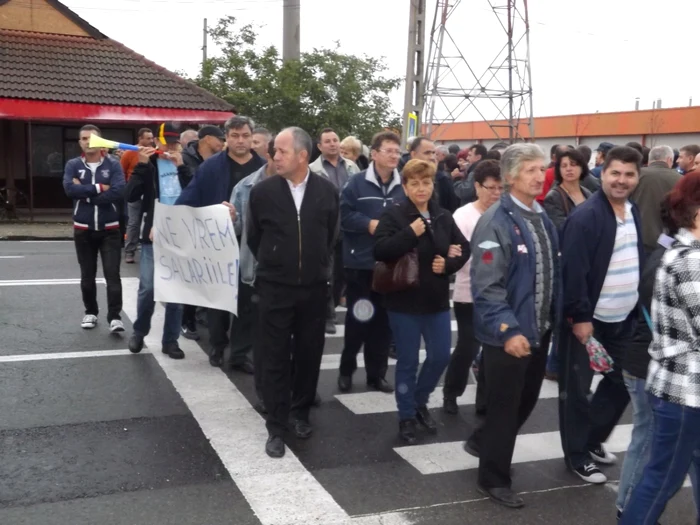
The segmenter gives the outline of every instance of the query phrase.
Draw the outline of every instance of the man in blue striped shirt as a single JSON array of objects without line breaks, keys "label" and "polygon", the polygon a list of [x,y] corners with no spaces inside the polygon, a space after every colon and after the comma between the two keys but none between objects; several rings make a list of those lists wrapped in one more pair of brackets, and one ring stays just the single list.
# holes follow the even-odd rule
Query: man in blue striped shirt
[{"label": "man in blue striped shirt", "polygon": [[[601,176],[602,188],[570,215],[561,234],[561,253],[563,288],[563,312],[559,345],[560,430],[565,459],[568,467],[586,482],[603,483],[608,480],[595,464],[613,465],[617,458],[603,447],[629,402],[629,396],[622,378],[623,360],[626,348],[631,342],[637,316],[638,291],[644,252],[640,218],[636,205],[629,201],[629,197],[638,184],[642,158],[640,153],[629,147],[615,147],[607,153]],[[586,346],[593,336],[599,341],[614,360],[613,369],[606,374],[589,403],[588,395],[593,375]]]}]

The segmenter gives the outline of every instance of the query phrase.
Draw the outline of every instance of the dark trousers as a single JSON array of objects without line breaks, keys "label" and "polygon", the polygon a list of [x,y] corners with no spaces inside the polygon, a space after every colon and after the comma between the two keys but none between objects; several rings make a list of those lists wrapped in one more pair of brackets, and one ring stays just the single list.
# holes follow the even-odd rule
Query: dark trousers
[{"label": "dark trousers", "polygon": [[335,319],[335,308],[340,304],[340,300],[345,290],[346,281],[342,255],[342,244],[339,240],[335,247],[332,259],[332,275],[329,281],[327,300],[327,317],[330,321]]},{"label": "dark trousers", "polygon": [[[464,394],[468,382],[469,370],[478,352],[479,344],[475,337],[473,314],[473,303],[462,303],[454,302],[454,311],[458,329],[457,343],[449,363],[445,378],[443,390],[443,397],[448,399],[459,397]],[[477,394],[483,389],[482,381],[478,381]]]},{"label": "dark trousers", "polygon": [[118,229],[102,231],[75,230],[74,237],[76,252],[81,271],[81,290],[86,315],[98,315],[97,291],[96,287],[97,259],[99,253],[107,286],[108,320],[121,319],[120,314],[122,307],[122,287],[120,275],[121,251],[121,237]]},{"label": "dark trousers", "polygon": [[[347,269],[345,274],[346,280],[347,314],[346,312],[344,345],[340,365],[340,375],[351,376],[357,368],[357,355],[363,346],[367,381],[372,381],[384,378],[388,367],[389,346],[391,342],[391,331],[387,313],[382,305],[383,298],[371,289],[373,270],[361,270]],[[363,301],[357,306],[357,312],[361,317],[370,311],[371,317],[365,320],[357,319],[355,315],[355,306],[359,300]]]},{"label": "dark trousers", "polygon": [[626,348],[630,344],[635,327],[634,315],[632,314],[625,321],[617,323],[604,323],[597,320],[593,321],[594,335],[614,360],[613,369],[604,375],[591,400],[588,399],[593,373],[589,365],[589,358],[586,349],[573,334],[568,323],[562,323],[560,342],[558,348],[559,368],[558,372],[559,388],[559,409],[560,431],[565,460],[569,469],[575,469],[592,462],[589,451],[596,449],[607,440],[628,405],[630,398],[623,379],[620,363]]},{"label": "dark trousers", "polygon": [[[248,354],[252,348],[252,334],[253,318],[252,299],[254,288],[239,281],[238,300],[238,316],[232,316],[231,312],[211,309],[207,310],[210,339],[210,343],[213,352],[219,352],[224,354],[226,362],[232,365],[236,365],[248,359]],[[228,349],[230,349],[230,355],[226,355]]]},{"label": "dark trousers", "polygon": [[[303,287],[287,286],[258,279],[256,286],[259,296],[259,328],[255,351],[261,352],[260,358],[263,364],[263,401],[268,412],[267,429],[271,435],[283,436],[286,431],[290,412],[290,405],[294,405],[294,418],[307,420],[316,392],[325,340],[326,300],[327,284],[323,283]],[[294,352],[294,375],[292,373],[290,337],[295,339]]]},{"label": "dark trousers", "polygon": [[182,326],[185,327],[196,330],[196,314],[197,306],[191,305],[183,305]]},{"label": "dark trousers", "polygon": [[551,337],[551,330],[544,335],[538,348],[532,348],[532,352],[529,356],[518,358],[507,353],[503,347],[483,345],[482,364],[485,376],[486,413],[483,425],[476,430],[470,439],[474,441],[480,452],[478,482],[484,489],[499,488],[510,488],[511,484],[510,470],[517,435],[519,430],[529,417],[537,403],[546,368],[547,354]]}]

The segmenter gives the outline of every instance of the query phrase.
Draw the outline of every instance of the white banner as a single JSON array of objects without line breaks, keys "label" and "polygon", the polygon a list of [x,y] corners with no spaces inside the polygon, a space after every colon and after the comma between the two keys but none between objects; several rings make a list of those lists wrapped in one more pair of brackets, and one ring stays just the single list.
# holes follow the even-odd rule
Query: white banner
[{"label": "white banner", "polygon": [[154,289],[156,301],[201,306],[237,313],[239,269],[239,247],[228,208],[222,205],[194,208],[186,206],[167,206],[156,201],[154,219]]}]

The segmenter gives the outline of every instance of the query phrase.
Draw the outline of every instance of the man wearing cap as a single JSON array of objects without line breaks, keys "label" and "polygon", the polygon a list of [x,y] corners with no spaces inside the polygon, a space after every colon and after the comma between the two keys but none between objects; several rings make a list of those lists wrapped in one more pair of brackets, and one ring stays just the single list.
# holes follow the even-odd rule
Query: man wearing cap
[{"label": "man wearing cap", "polygon": [[[259,170],[266,163],[252,148],[254,122],[246,116],[234,116],[225,123],[225,134],[226,148],[208,159],[199,167],[190,185],[183,190],[175,204],[200,207],[229,202],[235,185],[245,177]],[[250,345],[240,346],[234,333],[237,329],[237,323],[232,324],[230,312],[208,309],[208,321],[211,347],[210,352],[210,365],[220,367],[223,363],[224,349],[231,343],[232,348],[231,363],[233,369],[252,375],[254,371],[253,363],[248,356]],[[238,311],[246,310],[248,306],[242,303],[247,299],[239,293]],[[231,337],[227,334],[231,329]]]},{"label": "man wearing cap", "polygon": [[[143,213],[142,244],[137,311],[137,318],[133,324],[133,334],[129,341],[129,350],[133,353],[139,353],[143,348],[145,336],[150,332],[152,316],[154,312],[154,270],[152,226],[156,199],[162,204],[173,205],[184,187],[188,185],[192,176],[190,170],[184,163],[180,151],[179,132],[171,123],[160,124],[156,137],[156,144],[161,154],[157,153],[156,149],[148,147],[139,147],[139,163],[134,169],[127,185],[126,194],[127,203],[141,200]],[[162,339],[162,352],[174,359],[184,359],[184,353],[178,346],[182,314],[182,305],[167,303],[165,307],[165,317]]]},{"label": "man wearing cap", "polygon": [[[198,139],[188,143],[182,153],[183,161],[190,171],[193,176],[201,164],[208,159],[223,149],[225,141],[225,136],[223,132],[219,127],[212,125],[206,125],[201,128],[197,135]],[[199,334],[197,333],[196,318],[197,307],[193,305],[184,305],[182,319],[182,335],[188,339],[199,340]]]},{"label": "man wearing cap", "polygon": [[591,174],[598,179],[600,179],[603,166],[607,154],[614,146],[614,144],[607,142],[601,142],[596,151],[596,158],[595,162],[596,166],[591,170]]}]

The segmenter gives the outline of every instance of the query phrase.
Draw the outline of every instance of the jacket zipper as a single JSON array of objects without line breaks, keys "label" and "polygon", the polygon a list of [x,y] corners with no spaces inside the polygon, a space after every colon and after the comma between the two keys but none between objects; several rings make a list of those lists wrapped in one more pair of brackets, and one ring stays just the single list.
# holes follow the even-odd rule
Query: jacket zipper
[{"label": "jacket zipper", "polygon": [[299,258],[298,264],[299,274],[298,282],[301,284],[302,276],[302,238],[301,225],[300,212],[297,215],[298,222],[298,226]]},{"label": "jacket zipper", "polygon": [[[99,224],[98,219],[99,211],[98,206],[93,203],[94,215],[95,231],[99,231]],[[96,185],[96,181],[95,172],[88,166],[86,167],[90,170],[92,177],[92,185]]]}]

